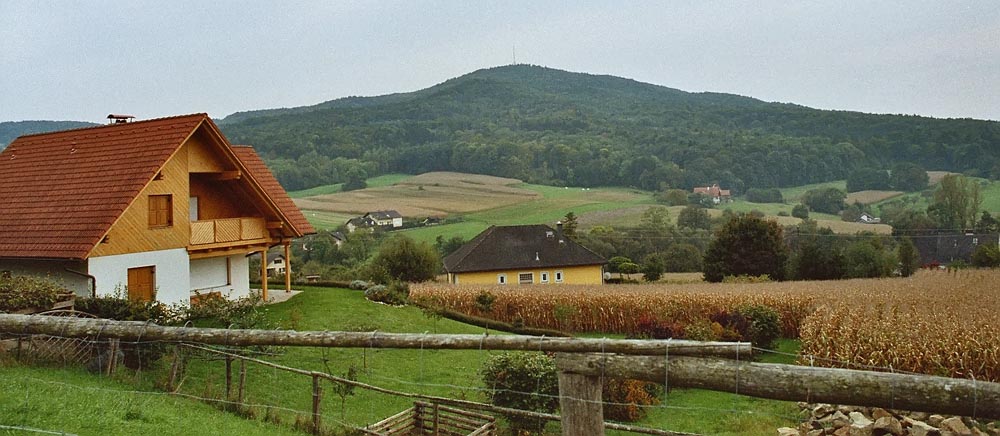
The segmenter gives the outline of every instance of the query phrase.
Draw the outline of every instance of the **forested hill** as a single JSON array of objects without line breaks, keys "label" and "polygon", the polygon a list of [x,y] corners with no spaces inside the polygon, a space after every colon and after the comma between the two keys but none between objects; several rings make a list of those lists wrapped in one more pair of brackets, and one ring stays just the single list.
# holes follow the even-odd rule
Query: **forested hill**
[{"label": "forested hill", "polygon": [[389,172],[420,173],[438,169],[513,177],[544,184],[585,186],[616,185],[657,189],[664,186],[684,188],[716,182],[740,192],[752,187],[790,186],[845,178],[850,171],[863,167],[886,168],[897,162],[914,162],[928,169],[957,171],[995,178],[1000,177],[1000,123],[992,121],[948,119],[821,110],[721,93],[692,93],[616,77],[575,73],[534,66],[516,65],[480,70],[420,91],[375,97],[348,97],[308,107],[237,113],[220,121],[220,126],[233,143],[253,144],[263,155],[288,190],[344,181],[349,173],[364,170],[368,176]]},{"label": "forested hill", "polygon": [[93,123],[73,121],[17,121],[15,122],[0,122],[0,151],[8,144],[18,137],[27,134],[73,129],[97,125]]}]

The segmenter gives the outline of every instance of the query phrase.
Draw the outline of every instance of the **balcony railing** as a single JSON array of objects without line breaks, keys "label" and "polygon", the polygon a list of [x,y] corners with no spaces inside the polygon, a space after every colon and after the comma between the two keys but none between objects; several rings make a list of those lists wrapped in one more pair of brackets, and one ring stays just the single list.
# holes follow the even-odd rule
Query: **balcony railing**
[{"label": "balcony railing", "polygon": [[266,238],[268,235],[264,218],[243,217],[212,220],[204,220],[191,222],[191,245],[198,245],[222,243],[238,243],[244,241],[252,241]]}]

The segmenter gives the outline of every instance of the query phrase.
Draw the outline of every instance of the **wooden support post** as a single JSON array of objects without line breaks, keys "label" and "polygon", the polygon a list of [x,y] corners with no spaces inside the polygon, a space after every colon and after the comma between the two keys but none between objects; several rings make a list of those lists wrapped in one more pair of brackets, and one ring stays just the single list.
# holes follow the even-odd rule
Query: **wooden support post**
[{"label": "wooden support post", "polygon": [[175,392],[175,387],[177,382],[177,378],[179,374],[181,367],[181,351],[180,346],[174,346],[174,356],[170,371],[169,376],[167,383],[166,388],[168,392]]},{"label": "wooden support post", "polygon": [[261,298],[263,302],[268,302],[268,287],[267,264],[267,248],[261,251]]},{"label": "wooden support post", "polygon": [[226,394],[225,397],[228,402],[232,397],[231,393],[232,383],[232,357],[226,355],[225,362],[226,369],[225,380],[225,390]]},{"label": "wooden support post", "polygon": [[433,404],[434,422],[434,427],[433,436],[440,436],[440,405],[436,403]]},{"label": "wooden support post", "polygon": [[110,339],[109,358],[107,364],[106,373],[108,376],[112,375],[115,369],[117,361],[117,355],[119,351],[119,339]]},{"label": "wooden support post", "polygon": [[319,376],[314,374],[312,377],[312,414],[313,434],[319,434],[321,421],[320,420],[320,412],[321,390],[319,380],[320,380]]},{"label": "wooden support post", "polygon": [[246,362],[244,359],[240,359],[240,375],[238,389],[238,402],[242,405],[244,402],[245,393],[246,371]]},{"label": "wooden support post", "polygon": [[291,258],[290,241],[284,241],[285,273],[285,292],[291,292]]},{"label": "wooden support post", "polygon": [[561,371],[558,375],[561,415],[562,436],[589,435],[600,436],[604,435],[604,430],[601,381],[599,377],[583,375]]}]

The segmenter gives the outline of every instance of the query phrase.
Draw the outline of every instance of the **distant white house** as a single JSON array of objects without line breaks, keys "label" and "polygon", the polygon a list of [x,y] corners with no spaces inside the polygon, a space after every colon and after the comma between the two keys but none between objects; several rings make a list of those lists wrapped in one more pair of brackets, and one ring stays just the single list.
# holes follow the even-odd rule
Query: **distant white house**
[{"label": "distant white house", "polygon": [[362,216],[351,219],[347,221],[346,226],[348,232],[353,232],[359,228],[397,228],[402,227],[403,222],[403,218],[401,214],[394,210],[386,210],[382,211],[377,211],[369,212]]},{"label": "distant white house", "polygon": [[267,255],[267,269],[268,277],[276,277],[280,275],[284,275],[285,271],[287,267],[285,257],[281,254],[273,253]]},{"label": "distant white house", "polygon": [[880,218],[871,215],[867,213],[862,213],[858,220],[859,223],[872,224],[878,224],[881,222]]}]

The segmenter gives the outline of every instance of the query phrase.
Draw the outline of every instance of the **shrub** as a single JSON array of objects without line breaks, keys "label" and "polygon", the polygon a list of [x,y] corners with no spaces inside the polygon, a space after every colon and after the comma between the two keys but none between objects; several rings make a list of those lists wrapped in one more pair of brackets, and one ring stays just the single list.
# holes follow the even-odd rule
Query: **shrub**
[{"label": "shrub", "polygon": [[723,277],[722,283],[738,283],[742,284],[765,283],[772,281],[768,274],[754,275],[750,275],[743,274],[739,275],[728,275]]},{"label": "shrub", "polygon": [[38,308],[43,309],[52,307],[57,302],[64,298],[60,295],[67,293],[66,289],[51,279],[29,276],[10,276],[5,274],[0,279],[0,312],[10,312],[30,308]]},{"label": "shrub", "polygon": [[681,338],[685,336],[684,326],[676,322],[668,322],[662,321],[651,315],[642,315],[636,323],[636,329],[635,336],[639,338],[656,339]]},{"label": "shrub", "polygon": [[646,408],[642,406],[647,406],[659,404],[658,396],[663,391],[658,384],[632,379],[603,378],[602,395],[604,403],[604,418],[612,420],[630,422],[637,421],[645,417]]},{"label": "shrub", "polygon": [[117,290],[114,294],[90,298],[83,298],[75,300],[75,310],[88,313],[101,318],[126,321],[148,321],[158,324],[167,324],[174,320],[177,314],[170,310],[168,306],[155,301],[144,301],[130,300],[122,296],[123,291]]},{"label": "shrub", "polygon": [[[75,303],[76,310],[88,313],[101,318],[128,321],[146,321],[157,324],[167,324],[175,320],[177,314],[164,304],[154,301],[143,301],[131,300],[122,297],[124,291],[117,289],[115,294],[93,298],[77,299]],[[166,346],[158,342],[123,342],[119,344],[125,366],[132,369],[146,368],[159,359],[166,351]]]},{"label": "shrub", "polygon": [[791,216],[802,219],[809,219],[809,207],[803,204],[798,204],[793,207],[791,212]]},{"label": "shrub", "polygon": [[972,256],[972,264],[977,267],[985,267],[992,268],[1000,266],[1000,249],[997,244],[984,244],[977,247]]},{"label": "shrub", "polygon": [[[501,353],[490,357],[479,372],[487,389],[486,394],[490,402],[497,406],[547,413],[555,411],[559,403],[557,373],[554,360],[547,355],[535,353]],[[506,418],[509,423],[513,434],[520,435],[524,432],[541,433],[548,421],[507,414]]]},{"label": "shrub", "polygon": [[183,315],[185,320],[199,321],[203,324],[221,328],[246,329],[268,329],[275,326],[267,319],[265,312],[262,308],[262,301],[260,295],[251,295],[240,299],[230,300],[217,295],[203,297],[199,302],[186,309]]},{"label": "shrub", "polygon": [[406,305],[408,301],[409,291],[408,285],[402,282],[394,281],[389,286],[381,285],[374,285],[365,290],[365,296],[368,300],[396,306]]},{"label": "shrub", "polygon": [[720,339],[721,335],[717,334],[715,329],[713,329],[713,324],[710,320],[702,319],[685,326],[685,337],[688,339],[700,341],[715,341]]},{"label": "shrub", "polygon": [[369,283],[363,280],[354,280],[350,282],[349,288],[353,290],[364,290],[368,288],[370,286]]},{"label": "shrub", "polygon": [[775,340],[781,336],[781,326],[779,314],[776,310],[771,307],[760,305],[740,307],[737,312],[745,319],[747,328],[743,336],[755,346],[760,348],[773,349]]}]

